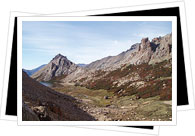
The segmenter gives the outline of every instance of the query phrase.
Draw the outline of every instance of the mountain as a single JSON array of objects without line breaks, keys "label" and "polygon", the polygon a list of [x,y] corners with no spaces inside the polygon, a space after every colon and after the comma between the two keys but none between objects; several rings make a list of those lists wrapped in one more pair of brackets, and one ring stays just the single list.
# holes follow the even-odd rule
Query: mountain
[{"label": "mountain", "polygon": [[69,60],[64,56],[60,54],[57,55],[46,65],[41,69],[33,74],[31,77],[39,81],[48,81],[52,79],[54,77],[65,76],[70,74],[75,71],[78,67],[78,66]]},{"label": "mountain", "polygon": [[[81,67],[68,60],[68,59],[60,54],[56,56],[43,68],[37,72],[31,77],[39,81],[47,81],[52,80],[59,81],[64,85],[69,83],[73,84],[77,86],[83,86],[89,89],[100,89],[109,90],[121,96],[125,95],[136,94],[140,97],[144,97],[143,98],[152,96],[161,95],[161,99],[171,99],[172,61],[172,34],[167,34],[166,36],[153,38],[151,41],[147,38],[143,38],[140,43],[137,43],[131,46],[128,50],[121,53],[115,56],[109,56],[99,60],[93,62],[83,67]],[[156,87],[160,88],[158,92],[156,92]],[[61,77],[59,78],[53,78],[55,77]],[[150,91],[148,92],[144,90]]]},{"label": "mountain", "polygon": [[170,60],[172,57],[171,46],[172,48],[172,34],[167,34],[166,36],[154,38],[151,42],[148,38],[143,38],[140,43],[137,43],[131,46],[131,48],[115,56],[109,56],[99,60],[93,62],[87,65],[82,69],[78,69],[74,72],[68,75],[64,80],[64,82],[77,81],[81,79],[87,78],[89,80],[93,80],[97,73],[100,73],[100,71],[104,71],[104,73],[108,73],[109,71],[113,71],[121,68],[128,65],[135,65],[148,64],[148,65],[162,62],[166,60]]},{"label": "mountain", "polygon": [[106,70],[108,68],[112,68],[112,69],[116,67],[120,67],[120,65],[127,63],[130,59],[131,58],[131,54],[137,51],[139,46],[138,42],[137,44],[132,45],[130,49],[119,54],[120,55],[114,56],[109,56],[93,62],[87,65],[86,64],[86,68],[91,69],[104,69]]},{"label": "mountain", "polygon": [[139,43],[132,45],[130,49],[124,52],[123,52],[116,56],[109,56],[99,60],[93,62],[86,66],[86,68],[91,69],[97,69],[106,70],[115,69],[120,67],[125,64],[132,64],[136,65],[144,63],[147,63],[152,64],[156,62],[160,62],[164,60],[167,60],[171,58],[171,54],[172,38],[172,34],[165,35],[167,36],[155,38],[150,42],[148,38],[143,38],[141,41],[141,43]]},{"label": "mountain", "polygon": [[23,115],[23,120],[26,121],[32,120],[34,121],[38,120],[45,121],[56,121],[60,120],[79,121],[88,121],[95,120],[94,118],[82,110],[76,105],[80,104],[72,97],[71,96],[56,92],[50,88],[43,85],[31,78],[24,72],[22,74],[22,93],[23,99],[22,97],[23,105],[23,111],[22,109]]},{"label": "mountain", "polygon": [[30,76],[34,74],[34,73],[38,71],[46,65],[47,64],[44,64],[34,69],[30,70],[23,69],[24,73],[25,72]]}]

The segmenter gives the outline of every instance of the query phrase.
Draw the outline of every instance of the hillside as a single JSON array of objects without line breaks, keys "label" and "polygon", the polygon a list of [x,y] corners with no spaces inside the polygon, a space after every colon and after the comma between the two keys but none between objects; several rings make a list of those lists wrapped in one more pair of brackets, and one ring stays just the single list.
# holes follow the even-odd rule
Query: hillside
[{"label": "hillside", "polygon": [[77,86],[82,86],[92,90],[104,89],[115,93],[115,95],[119,97],[122,96],[128,96],[135,95],[139,98],[147,98],[156,96],[160,95],[160,99],[163,100],[171,100],[172,98],[172,71],[171,58],[170,60],[166,60],[162,62],[158,63],[154,65],[149,65],[145,63],[138,65],[131,65],[133,64],[121,66],[122,67],[112,71],[106,71],[100,70],[96,71],[91,75],[87,75],[84,77],[78,80],[73,80],[72,82]]},{"label": "hillside", "polygon": [[94,120],[94,118],[82,110],[77,106],[80,103],[77,100],[70,96],[63,94],[57,92],[41,84],[33,79],[32,79],[24,72],[23,71],[22,80],[22,86],[23,106],[23,110],[24,114],[23,119],[32,120],[32,119],[37,120],[38,120],[35,114],[38,116],[39,120],[43,120],[47,121],[51,120],[55,121],[60,120],[66,120],[79,121],[83,120],[87,121]]}]

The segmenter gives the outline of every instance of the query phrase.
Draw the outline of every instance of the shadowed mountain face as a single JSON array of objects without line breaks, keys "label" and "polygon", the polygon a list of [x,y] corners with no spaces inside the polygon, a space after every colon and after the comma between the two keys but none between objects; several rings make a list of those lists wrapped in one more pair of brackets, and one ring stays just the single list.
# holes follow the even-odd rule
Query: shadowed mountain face
[{"label": "shadowed mountain face", "polygon": [[33,78],[39,81],[48,81],[52,79],[54,77],[56,77],[64,75],[64,76],[69,74],[73,72],[77,69],[78,66],[72,62],[70,61],[64,56],[60,54],[57,55],[46,65],[41,69],[32,75],[32,79]]},{"label": "shadowed mountain face", "polygon": [[36,72],[43,68],[46,64],[44,64],[34,69],[30,70],[23,69],[24,73],[25,72],[30,76],[34,74]]},{"label": "shadowed mountain face", "polygon": [[23,119],[26,120],[44,120],[46,121],[51,120],[55,121],[60,120],[85,121],[89,121],[94,120],[94,118],[76,106],[78,104],[77,100],[70,96],[59,93],[41,84],[33,79],[31,79],[24,71],[23,73],[22,85],[23,105]]}]

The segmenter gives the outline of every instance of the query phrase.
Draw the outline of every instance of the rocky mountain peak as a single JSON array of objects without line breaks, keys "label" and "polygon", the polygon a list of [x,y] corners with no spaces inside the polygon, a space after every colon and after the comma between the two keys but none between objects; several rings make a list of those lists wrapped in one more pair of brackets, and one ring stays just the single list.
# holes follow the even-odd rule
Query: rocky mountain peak
[{"label": "rocky mountain peak", "polygon": [[153,38],[152,41],[154,43],[158,44],[160,42],[161,38],[162,37],[155,37],[157,38]]},{"label": "rocky mountain peak", "polygon": [[150,42],[148,38],[147,36],[147,38],[143,38],[141,41],[141,50],[144,50],[148,48],[149,46],[150,48]]},{"label": "rocky mountain peak", "polygon": [[66,58],[67,60],[67,57],[62,55],[60,53],[56,55],[52,60],[58,59],[61,58]]},{"label": "rocky mountain peak", "polygon": [[60,54],[56,55],[51,61],[51,63],[57,65],[58,66],[63,65],[67,65],[67,66],[72,64],[74,63],[69,60],[68,59],[67,57]]},{"label": "rocky mountain peak", "polygon": [[39,81],[47,81],[51,80],[53,77],[64,76],[65,76],[71,73],[76,70],[78,66],[69,60],[68,59],[68,58],[60,54],[57,55],[42,69],[33,74],[32,77],[33,78],[37,79]]},{"label": "rocky mountain peak", "polygon": [[142,38],[141,43],[142,45],[146,45],[146,44],[149,40],[147,36],[146,38]]}]

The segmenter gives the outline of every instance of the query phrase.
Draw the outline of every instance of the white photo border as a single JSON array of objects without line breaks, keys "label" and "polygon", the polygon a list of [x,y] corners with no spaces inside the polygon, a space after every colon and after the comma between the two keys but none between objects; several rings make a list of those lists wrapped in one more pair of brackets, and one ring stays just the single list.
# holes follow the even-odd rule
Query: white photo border
[{"label": "white photo border", "polygon": [[[18,67],[17,65],[18,70],[17,74],[18,82],[18,101],[17,105],[18,113],[18,125],[63,125],[80,126],[84,125],[85,126],[98,125],[103,126],[107,125],[114,126],[120,126],[120,125],[124,126],[124,125],[128,126],[132,125],[141,126],[162,125],[176,125],[176,111],[177,103],[176,105],[177,99],[177,47],[177,39],[176,41],[177,33],[177,26],[176,17],[147,17],[143,16],[135,17],[86,17],[46,17],[42,16],[38,17],[37,16],[35,17],[22,17],[18,18],[18,27],[17,25],[18,31],[18,40],[17,38],[18,44],[18,59],[17,57],[18,63]],[[44,121],[22,121],[22,22],[24,21],[171,21],[172,23],[172,76],[172,121],[116,121],[65,121],[50,121],[52,122]]]},{"label": "white photo border", "polygon": [[[10,18],[9,31],[8,35],[7,54],[11,53],[11,48],[9,51],[9,46],[13,47],[12,46],[13,34],[13,29],[14,25],[12,25],[12,22],[14,22],[14,18],[16,17],[23,16],[30,16],[35,15],[40,13],[32,13],[26,12],[14,11],[9,14],[11,14]],[[17,116],[7,115],[5,115],[6,106],[7,98],[7,89],[5,86],[9,85],[7,84],[9,83],[4,80],[2,96],[1,113],[1,119],[10,120],[17,120]],[[188,95],[189,101],[189,105],[183,105],[177,106],[177,109],[178,111],[183,110],[187,110],[194,109],[193,93],[193,89],[192,86],[187,86]],[[160,5],[163,5],[165,6],[161,8],[173,7],[177,7],[175,6],[183,7],[183,3],[183,2],[176,2],[172,3],[165,3]],[[97,126],[97,128],[93,126],[91,126],[95,129],[99,129],[99,128],[107,130],[107,129],[111,130],[120,131],[122,127],[108,126],[106,126],[106,128],[101,126]],[[8,66],[7,65],[10,61],[11,56],[7,55],[6,58],[6,68],[7,67],[4,74],[4,79],[7,79],[5,78],[9,77],[9,71],[10,67]],[[121,131],[132,132],[142,132],[143,129],[133,128],[128,128],[124,130]],[[123,12],[128,11],[135,11],[134,6],[130,6]],[[145,133],[153,134],[157,134],[158,131],[149,130],[144,130],[148,132]],[[68,12],[68,14],[64,12],[65,13],[60,13],[55,15],[57,16],[59,15],[62,16],[68,16],[70,12]],[[75,14],[75,15],[79,15],[79,12],[83,12],[84,11],[80,11],[78,12],[71,12],[71,16]],[[186,18],[185,14],[181,13],[180,16],[181,19],[185,17]],[[186,69],[191,69],[188,62],[188,65],[185,64]],[[186,31],[187,31],[186,26],[184,27],[181,23],[181,28],[185,29],[183,30]],[[188,39],[186,34],[183,34],[183,31],[182,33],[182,37]],[[147,8],[145,9],[150,9],[150,5],[142,5]],[[189,74],[190,76],[187,76],[187,80],[191,82],[190,77],[192,74]],[[159,6],[159,4],[153,4],[151,5],[156,5],[155,8],[156,10]],[[156,127],[156,130],[160,127],[158,126],[154,126],[154,130]],[[117,8],[113,8],[113,11],[116,12],[118,12],[114,10],[117,10]],[[95,10],[91,10],[90,12],[93,11],[97,12]],[[125,7],[122,7],[119,9],[123,8],[127,8]],[[183,11],[183,8],[179,11]],[[85,14],[87,14],[86,10],[85,12],[84,10]],[[188,55],[190,53],[186,51]],[[188,57],[186,58],[186,54],[185,57],[187,60],[188,58]],[[182,48],[185,49],[186,47],[185,45],[185,47]],[[140,7],[139,10],[142,10]],[[191,73],[191,70],[188,72]],[[182,43],[184,44],[186,45],[186,43]],[[187,21],[184,19],[185,21],[183,22]],[[190,48],[186,49],[189,50],[189,49]]]},{"label": "white photo border", "polygon": [[[125,7],[111,8],[105,9],[107,10],[103,12],[100,10],[106,10],[104,9],[93,10],[81,11],[68,12],[60,13],[56,13],[51,15],[60,16],[84,16],[89,14],[88,12],[93,15],[98,14],[106,14],[108,9],[109,14],[110,13],[122,12],[129,11],[150,10],[151,8],[153,9],[164,8],[175,7],[179,7],[180,9],[180,17],[182,21],[181,28],[183,30],[182,34],[182,41],[185,37],[185,43],[183,40],[183,44],[187,45],[183,47],[183,49],[188,48],[188,49],[186,49],[184,57],[185,57],[185,62],[189,62],[191,62],[190,58],[189,51],[189,47],[187,33],[186,18],[185,11],[184,2],[171,2],[169,3],[162,3],[147,5],[131,6]],[[8,38],[6,62],[5,70],[4,75],[4,80],[2,96],[1,111],[1,119],[10,120],[17,120],[17,117],[13,115],[7,115],[5,114],[6,108],[8,88],[8,84],[10,65],[10,61],[11,55],[8,55],[12,52],[11,51],[13,36],[14,19],[15,17],[26,16],[30,16],[43,15],[43,14],[37,13],[31,13],[25,12],[14,11],[10,12],[10,20]],[[188,65],[185,63],[185,67],[187,72],[186,76],[187,80],[187,92],[188,96],[189,104],[185,105],[181,105],[177,106],[177,111],[191,110],[195,108],[194,105],[194,94],[193,90],[194,90],[193,84],[192,77],[191,63],[188,63]],[[48,16],[48,14],[44,14],[45,15],[43,16]]]},{"label": "white photo border", "polygon": [[[15,12],[10,12],[9,26],[8,33],[8,37],[6,53],[6,59],[5,63],[6,61],[4,68],[4,75],[3,86],[2,90],[3,88],[1,103],[1,108],[0,113],[1,119],[8,120],[17,120],[17,117],[12,115],[6,115],[7,98],[8,93],[9,77],[11,62],[12,49],[13,35],[14,31],[15,17],[17,17],[19,13],[20,16],[26,16],[33,15],[36,13],[31,13],[19,12],[21,13]],[[40,14],[35,14],[38,15]]]}]

